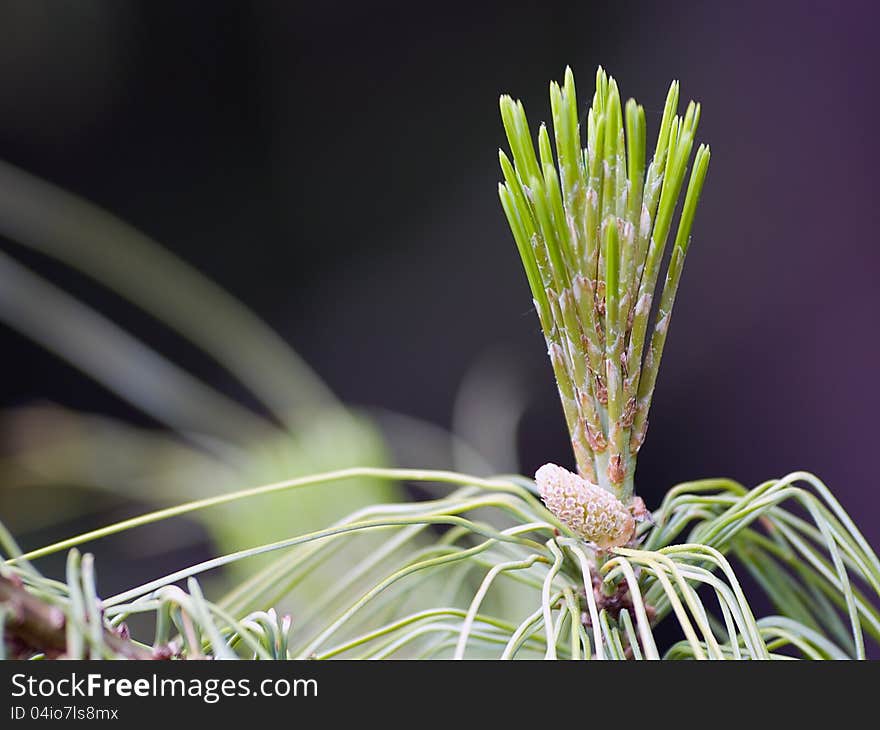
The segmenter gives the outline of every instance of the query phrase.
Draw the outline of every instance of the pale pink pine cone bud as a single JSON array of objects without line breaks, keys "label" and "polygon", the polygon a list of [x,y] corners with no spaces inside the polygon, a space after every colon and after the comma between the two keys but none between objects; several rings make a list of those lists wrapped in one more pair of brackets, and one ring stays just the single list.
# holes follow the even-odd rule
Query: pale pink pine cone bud
[{"label": "pale pink pine cone bud", "polygon": [[562,467],[552,464],[545,464],[536,471],[535,480],[540,494],[547,508],[564,524],[584,540],[591,541],[603,549],[625,545],[632,539],[635,529],[635,519],[629,510],[611,493]]}]

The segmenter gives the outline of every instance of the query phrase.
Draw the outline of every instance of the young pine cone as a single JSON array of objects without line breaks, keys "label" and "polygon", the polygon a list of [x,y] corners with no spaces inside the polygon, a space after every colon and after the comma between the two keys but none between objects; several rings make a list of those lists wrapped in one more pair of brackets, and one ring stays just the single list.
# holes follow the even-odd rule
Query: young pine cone
[{"label": "young pine cone", "polygon": [[611,493],[575,474],[555,464],[546,464],[538,469],[535,479],[540,494],[546,506],[560,521],[585,540],[594,542],[601,548],[610,548],[624,545],[632,539],[635,531],[635,519],[629,510]]}]

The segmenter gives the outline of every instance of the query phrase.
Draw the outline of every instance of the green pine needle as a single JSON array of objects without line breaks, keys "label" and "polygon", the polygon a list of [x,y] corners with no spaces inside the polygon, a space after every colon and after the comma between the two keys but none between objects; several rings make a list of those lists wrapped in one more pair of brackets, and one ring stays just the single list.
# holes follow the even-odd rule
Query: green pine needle
[{"label": "green pine needle", "polygon": [[521,102],[501,96],[501,116],[514,161],[500,153],[505,182],[500,189],[501,201],[516,242],[539,315],[559,388],[579,472],[629,504],[633,498],[636,455],[644,440],[648,413],[673,305],[709,160],[709,147],[699,146],[691,173],[656,317],[649,322],[664,254],[688,168],[702,108],[690,101],[683,116],[676,115],[680,84],[671,82],[652,160],[647,164],[645,110],[631,98],[623,106],[617,84],[601,67],[597,70],[595,91],[587,114],[586,147],[582,140],[573,72],[567,67],[562,84],[550,83],[550,101],[556,159],[547,126],[541,124],[535,146]]}]

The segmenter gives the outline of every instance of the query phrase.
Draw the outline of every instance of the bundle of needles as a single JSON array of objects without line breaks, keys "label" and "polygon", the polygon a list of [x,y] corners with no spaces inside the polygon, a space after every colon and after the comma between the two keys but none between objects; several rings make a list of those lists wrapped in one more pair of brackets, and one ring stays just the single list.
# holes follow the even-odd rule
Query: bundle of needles
[{"label": "bundle of needles", "polygon": [[[501,115],[514,161],[502,150],[499,155],[505,181],[499,185],[499,195],[523,263],[550,356],[583,489],[608,491],[628,510],[640,508],[634,493],[635,460],[647,432],[648,416],[677,289],[710,156],[709,146],[700,145],[696,152],[659,300],[655,295],[669,235],[690,160],[701,107],[691,100],[683,117],[678,115],[679,82],[672,82],[667,96],[653,158],[646,168],[646,128],[644,108],[630,98],[623,107],[616,82],[600,66],[596,76],[596,89],[586,117],[586,147],[582,146],[581,127],[573,73],[568,67],[562,86],[553,81],[550,90],[554,141],[544,123],[539,128],[536,151],[522,103],[505,95],[500,98]],[[537,478],[545,500],[554,487]],[[583,535],[594,540],[603,536]]]}]

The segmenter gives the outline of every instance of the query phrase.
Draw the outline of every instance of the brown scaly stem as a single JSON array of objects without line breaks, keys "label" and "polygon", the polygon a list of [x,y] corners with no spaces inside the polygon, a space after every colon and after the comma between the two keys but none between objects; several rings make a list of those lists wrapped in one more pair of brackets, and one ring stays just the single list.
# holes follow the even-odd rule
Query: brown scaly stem
[{"label": "brown scaly stem", "polygon": [[[3,628],[3,640],[11,650],[13,656],[23,658],[40,653],[45,654],[49,658],[58,658],[67,654],[66,619],[64,612],[58,607],[47,603],[30,593],[17,577],[0,575],[0,604],[5,610],[6,616]],[[161,657],[149,649],[131,641],[125,634],[124,629],[118,634],[106,627],[103,630],[103,642],[117,656],[129,659],[155,659]]]}]

